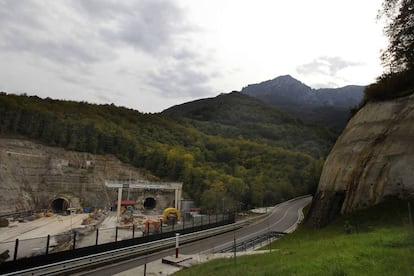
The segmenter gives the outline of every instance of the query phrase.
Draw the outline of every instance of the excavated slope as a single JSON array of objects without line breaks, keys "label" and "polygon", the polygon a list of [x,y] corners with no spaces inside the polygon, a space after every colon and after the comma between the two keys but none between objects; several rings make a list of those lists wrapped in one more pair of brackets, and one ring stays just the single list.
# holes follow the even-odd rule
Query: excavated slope
[{"label": "excavated slope", "polygon": [[0,215],[15,212],[50,208],[53,200],[60,198],[68,199],[74,207],[108,207],[113,204],[113,199],[117,198],[115,190],[105,186],[105,180],[145,179],[145,175],[136,168],[123,163],[113,156],[109,155],[97,155],[86,153],[67,151],[61,148],[49,147],[25,140],[0,138]]},{"label": "excavated slope", "polygon": [[414,95],[405,97],[385,102],[373,102],[366,105],[351,119],[346,128],[335,144],[325,163],[316,195],[307,220],[313,225],[319,227],[327,224],[340,212],[344,213],[374,205],[380,202],[387,196],[393,196],[401,198],[414,198]]}]

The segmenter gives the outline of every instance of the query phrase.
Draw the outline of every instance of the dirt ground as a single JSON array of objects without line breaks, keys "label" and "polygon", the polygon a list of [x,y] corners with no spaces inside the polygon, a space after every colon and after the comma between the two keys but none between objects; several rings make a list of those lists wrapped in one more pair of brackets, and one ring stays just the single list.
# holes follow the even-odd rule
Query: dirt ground
[{"label": "dirt ground", "polygon": [[0,242],[13,241],[18,238],[20,240],[35,238],[40,237],[45,237],[48,235],[56,235],[70,230],[74,228],[80,227],[82,222],[89,214],[75,214],[66,216],[56,215],[56,214],[51,217],[44,217],[30,221],[23,222],[19,222],[15,221],[10,223],[8,227],[0,228]]},{"label": "dirt ground", "polygon": [[73,228],[80,227],[83,220],[89,214],[75,214],[66,216],[56,215],[56,214],[51,217],[44,217],[32,220],[26,220],[22,222],[14,221],[10,221],[9,226],[0,228],[0,254],[8,250],[10,256],[7,260],[13,259],[16,243],[16,239],[19,239],[17,255],[17,258],[27,257],[45,253],[47,245],[47,235],[53,236],[50,241],[49,247],[57,244],[56,235],[58,235],[69,231]]},{"label": "dirt ground", "polygon": [[[80,229],[87,226],[81,224],[84,219],[88,218],[89,214],[75,214],[64,216],[55,214],[50,217],[43,217],[32,220],[26,220],[23,222],[14,221],[10,220],[9,226],[0,228],[0,254],[9,249],[9,261],[14,255],[14,251],[16,243],[16,239],[19,239],[17,258],[27,257],[40,254],[45,254],[47,243],[47,236],[51,235],[49,247],[50,251],[57,245],[59,240],[64,232],[66,237],[71,229]],[[105,219],[99,224],[99,231],[98,244],[133,238],[133,234],[136,237],[142,236],[142,231],[137,227],[133,233],[131,227],[120,227],[116,233],[117,220],[116,216],[116,212],[110,212],[105,215]],[[96,245],[96,230],[89,230],[77,235],[76,248]]]}]

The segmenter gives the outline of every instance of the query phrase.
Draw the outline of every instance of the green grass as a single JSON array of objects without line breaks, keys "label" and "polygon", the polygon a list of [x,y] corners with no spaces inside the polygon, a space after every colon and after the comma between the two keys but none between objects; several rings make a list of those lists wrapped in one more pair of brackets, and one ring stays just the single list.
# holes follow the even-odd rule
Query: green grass
[{"label": "green grass", "polygon": [[272,243],[272,253],[253,255],[236,258],[236,264],[233,259],[222,259],[195,266],[189,269],[180,271],[176,275],[224,275],[228,276],[235,275],[239,276],[250,275],[414,275],[414,238],[409,235],[407,202],[392,200],[368,210],[356,212],[339,218],[327,227],[320,230],[315,230],[302,226],[294,233]]}]

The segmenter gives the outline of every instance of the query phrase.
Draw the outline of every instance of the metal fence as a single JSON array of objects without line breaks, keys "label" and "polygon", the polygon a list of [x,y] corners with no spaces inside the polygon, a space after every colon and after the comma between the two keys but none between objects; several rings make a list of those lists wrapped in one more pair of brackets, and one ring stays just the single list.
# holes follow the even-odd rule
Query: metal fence
[{"label": "metal fence", "polygon": [[161,223],[158,231],[149,231],[145,232],[145,229],[141,229],[135,226],[126,227],[104,228],[99,228],[80,231],[76,229],[59,235],[49,235],[42,237],[27,239],[17,239],[12,241],[0,242],[0,270],[8,262],[15,262],[21,259],[25,259],[40,256],[50,255],[61,252],[70,251],[76,251],[77,249],[88,248],[92,250],[82,250],[93,252],[95,247],[97,248],[102,245],[107,244],[111,244],[122,243],[122,241],[133,241],[134,245],[148,241],[160,239],[167,237],[169,233],[180,233],[184,234],[211,228],[235,222],[235,213],[227,213],[225,214],[201,215],[184,220],[184,218],[176,224],[166,226]]}]

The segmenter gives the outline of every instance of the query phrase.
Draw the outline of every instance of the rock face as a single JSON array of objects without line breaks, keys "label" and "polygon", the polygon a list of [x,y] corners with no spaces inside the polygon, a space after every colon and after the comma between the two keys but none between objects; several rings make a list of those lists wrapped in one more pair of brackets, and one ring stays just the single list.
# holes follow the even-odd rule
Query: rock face
[{"label": "rock face", "polygon": [[349,115],[349,110],[354,107],[359,105],[363,97],[364,87],[352,85],[339,88],[335,88],[313,89],[290,76],[288,75],[278,77],[274,79],[255,84],[248,85],[241,90],[241,92],[250,96],[255,97],[272,106],[287,113],[300,118],[305,121],[324,126],[332,127],[338,130],[342,130],[345,126]]},{"label": "rock face", "polygon": [[285,111],[287,105],[291,105],[297,107],[314,107],[329,106],[348,109],[357,105],[362,101],[364,87],[362,86],[351,85],[340,88],[333,88],[313,89],[299,81],[289,75],[281,76],[274,79],[255,84],[251,84],[243,88],[240,92],[260,99]]},{"label": "rock face", "polygon": [[[105,186],[105,180],[131,180],[147,179],[144,173],[133,167],[123,163],[113,156],[109,155],[97,155],[86,153],[67,151],[61,148],[48,147],[25,140],[0,138],[0,215],[16,212],[49,208],[62,208],[59,206],[81,208],[86,207],[92,207],[107,208],[113,205],[117,197],[116,190]],[[145,199],[145,191],[133,191],[130,197],[134,200]]]},{"label": "rock face", "polygon": [[314,226],[319,227],[327,224],[340,212],[344,213],[374,205],[382,201],[385,197],[390,196],[402,198],[414,198],[414,95],[385,102],[377,102],[369,103],[358,112],[349,122],[344,131],[337,141],[326,161],[323,169],[317,192],[307,221]]}]

